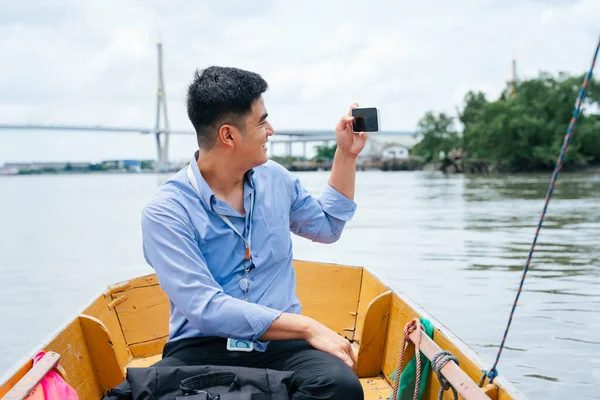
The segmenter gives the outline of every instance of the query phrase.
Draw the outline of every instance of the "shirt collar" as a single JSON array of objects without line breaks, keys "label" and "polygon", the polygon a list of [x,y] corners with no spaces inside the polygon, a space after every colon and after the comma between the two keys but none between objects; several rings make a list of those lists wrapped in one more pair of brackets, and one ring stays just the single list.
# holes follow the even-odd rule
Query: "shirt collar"
[{"label": "shirt collar", "polygon": [[[191,168],[199,190],[199,196],[206,207],[212,210],[214,205],[216,204],[216,197],[213,191],[203,177],[197,164],[197,160],[199,155],[198,149],[194,154],[193,158],[190,163]],[[245,199],[255,188],[253,176],[255,172],[255,169],[250,169],[246,174],[244,196]]]}]

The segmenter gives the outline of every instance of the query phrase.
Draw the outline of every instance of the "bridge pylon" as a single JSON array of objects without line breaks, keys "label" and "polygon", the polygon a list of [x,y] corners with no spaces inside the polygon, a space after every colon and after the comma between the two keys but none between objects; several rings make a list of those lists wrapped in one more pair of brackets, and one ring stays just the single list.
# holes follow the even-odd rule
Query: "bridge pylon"
[{"label": "bridge pylon", "polygon": [[[157,151],[157,162],[155,166],[155,170],[160,171],[165,171],[169,165],[169,157],[168,159],[169,146],[170,128],[168,116],[164,80],[162,56],[162,44],[159,40],[157,44],[158,56],[158,78],[157,99],[156,118],[155,131]],[[164,115],[164,127],[161,128],[161,110]],[[161,142],[161,136],[163,136],[163,140]]]}]

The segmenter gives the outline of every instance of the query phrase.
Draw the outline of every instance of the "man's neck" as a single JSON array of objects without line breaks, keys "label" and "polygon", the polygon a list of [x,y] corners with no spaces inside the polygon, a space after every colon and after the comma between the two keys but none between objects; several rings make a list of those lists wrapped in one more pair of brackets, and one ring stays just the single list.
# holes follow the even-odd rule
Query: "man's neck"
[{"label": "man's neck", "polygon": [[197,164],[202,176],[209,186],[217,196],[226,198],[234,194],[241,188],[243,189],[245,175],[247,171],[236,167],[234,163],[230,162],[227,157],[223,157],[213,153],[204,152],[200,150],[197,161]]}]

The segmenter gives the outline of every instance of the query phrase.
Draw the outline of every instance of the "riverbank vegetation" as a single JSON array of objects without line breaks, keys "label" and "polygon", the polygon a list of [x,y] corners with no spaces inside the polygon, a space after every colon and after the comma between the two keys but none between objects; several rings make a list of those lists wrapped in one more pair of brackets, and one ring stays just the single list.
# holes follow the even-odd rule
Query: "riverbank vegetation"
[{"label": "riverbank vegetation", "polygon": [[[514,83],[514,90],[508,90],[495,100],[489,100],[484,93],[469,91],[464,98],[464,103],[455,116],[442,113],[427,112],[418,124],[417,134],[422,136],[422,140],[411,150],[411,154],[423,157],[427,163],[438,163],[442,169],[451,167],[455,170],[467,172],[475,166],[480,171],[500,171],[511,172],[547,170],[553,168],[561,149],[566,131],[573,114],[574,107],[584,76],[571,76],[563,73],[553,76],[547,73],[542,73],[536,78]],[[600,84],[598,80],[591,80],[565,160],[564,169],[584,169],[600,165]]]}]

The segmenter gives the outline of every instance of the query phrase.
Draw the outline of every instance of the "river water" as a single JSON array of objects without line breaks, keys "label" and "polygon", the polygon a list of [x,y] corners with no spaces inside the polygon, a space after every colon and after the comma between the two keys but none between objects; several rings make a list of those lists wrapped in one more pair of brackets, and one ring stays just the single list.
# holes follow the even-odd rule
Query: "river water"
[{"label": "river water", "polygon": [[[295,258],[358,265],[371,269],[393,288],[408,295],[476,351],[490,365],[494,360],[539,219],[550,174],[485,176],[445,175],[427,172],[373,172],[358,172],[356,194],[358,210],[338,243],[323,246],[294,236]],[[143,259],[141,248],[140,211],[166,175],[148,174],[103,174],[0,177],[0,355],[0,376],[113,282],[152,272]],[[559,179],[499,366],[499,372],[530,398],[600,398],[600,197],[600,175],[562,173]],[[302,183],[317,196],[329,178],[327,172],[299,173]]]}]

